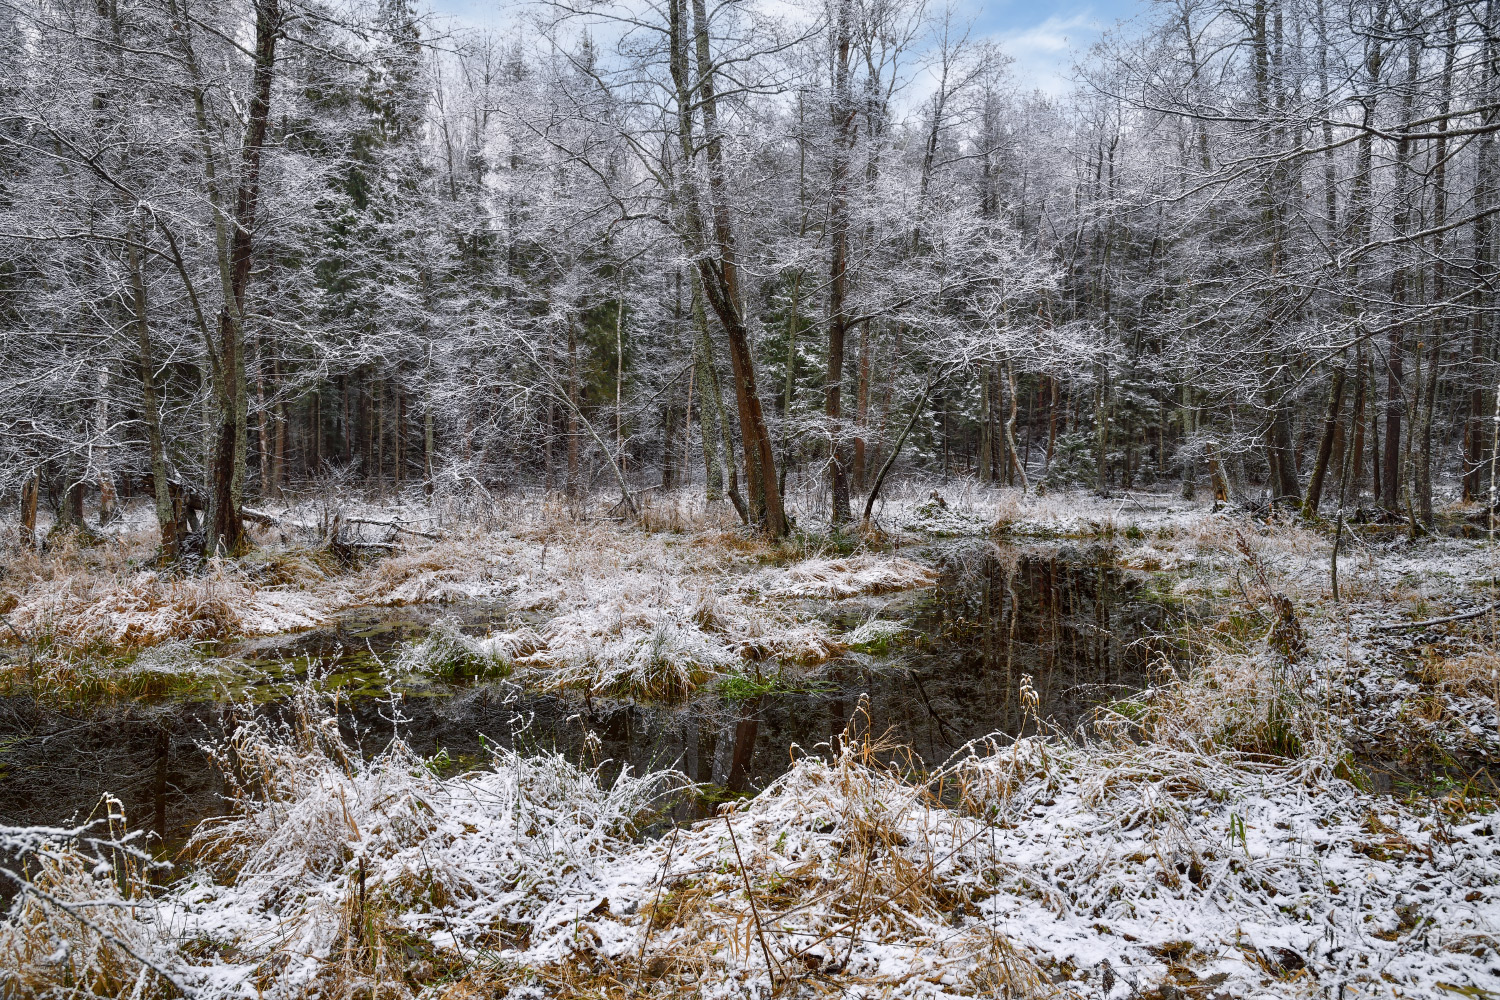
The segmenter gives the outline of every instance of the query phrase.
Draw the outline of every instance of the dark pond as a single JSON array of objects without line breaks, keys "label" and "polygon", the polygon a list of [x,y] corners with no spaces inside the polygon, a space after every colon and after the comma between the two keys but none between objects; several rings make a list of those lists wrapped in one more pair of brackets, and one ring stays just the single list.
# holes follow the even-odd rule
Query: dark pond
[{"label": "dark pond", "polygon": [[[457,766],[486,759],[484,744],[559,749],[578,760],[605,760],[640,770],[676,765],[697,781],[736,791],[755,791],[788,768],[791,746],[824,753],[867,695],[869,728],[911,747],[929,765],[943,760],[966,741],[996,731],[1016,733],[1023,729],[1022,675],[1031,675],[1042,717],[1065,729],[1086,724],[1100,704],[1143,687],[1156,645],[1153,634],[1169,624],[1166,606],[1143,587],[1142,576],[1113,567],[1106,550],[1069,547],[1022,549],[984,544],[956,546],[930,553],[943,567],[937,587],[899,598],[882,613],[911,622],[910,638],[881,655],[850,654],[822,668],[808,690],[782,690],[735,702],[709,690],[678,706],[604,704],[526,693],[509,684],[458,685],[393,697],[368,685],[375,656],[392,653],[454,608],[400,608],[349,614],[334,627],[249,644],[237,655],[263,667],[312,665],[357,694],[343,701],[339,715],[347,736],[373,754],[397,732],[422,754],[445,751]],[[62,712],[17,696],[0,699],[0,824],[57,824],[88,815],[105,791],[120,797],[134,826],[159,830],[169,844],[180,842],[198,820],[221,810],[219,778],[198,746],[229,731],[248,711],[277,712],[286,704],[274,698],[226,703],[171,701]],[[466,628],[478,632],[505,619],[503,607],[469,607],[460,614]],[[871,609],[868,603],[846,602],[819,609],[845,627],[857,625]]]}]

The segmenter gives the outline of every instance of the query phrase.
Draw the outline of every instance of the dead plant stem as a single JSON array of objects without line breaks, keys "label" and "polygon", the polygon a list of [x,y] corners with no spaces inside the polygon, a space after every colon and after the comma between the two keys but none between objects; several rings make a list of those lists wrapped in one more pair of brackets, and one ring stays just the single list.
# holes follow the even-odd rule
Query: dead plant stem
[{"label": "dead plant stem", "polygon": [[780,969],[773,957],[764,933],[753,891],[748,876],[737,842],[730,818],[730,813],[726,812],[724,816],[730,837],[752,912],[758,938],[768,964],[768,974],[773,992],[776,990],[776,972]]}]

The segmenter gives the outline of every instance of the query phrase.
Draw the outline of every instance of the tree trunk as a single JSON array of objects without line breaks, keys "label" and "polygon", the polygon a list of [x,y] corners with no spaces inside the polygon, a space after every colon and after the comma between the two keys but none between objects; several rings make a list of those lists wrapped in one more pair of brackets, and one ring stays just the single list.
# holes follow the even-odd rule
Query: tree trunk
[{"label": "tree trunk", "polygon": [[394,424],[394,476],[395,490],[399,495],[404,482],[404,468],[406,459],[404,433],[406,418],[406,399],[404,390],[399,382],[396,391],[396,408]]},{"label": "tree trunk", "polygon": [[622,397],[623,387],[623,324],[624,292],[623,285],[618,292],[615,331],[616,364],[615,377],[615,452],[620,471],[624,474],[626,470],[626,455],[624,447]]},{"label": "tree trunk", "polygon": [[675,469],[676,451],[675,439],[676,429],[676,403],[675,394],[669,387],[662,415],[661,476],[661,487],[664,492],[672,490],[675,486],[676,473]]},{"label": "tree trunk", "polygon": [[1108,480],[1109,417],[1107,403],[1107,370],[1101,365],[1096,365],[1097,372],[1094,390],[1094,402],[1096,430],[1096,490],[1102,494],[1107,491]]},{"label": "tree trunk", "polygon": [[434,448],[435,444],[434,410],[435,406],[434,391],[432,385],[432,369],[431,346],[429,342],[426,372],[426,383],[423,419],[423,477],[425,494],[430,498],[435,490]]},{"label": "tree trunk", "polygon": [[306,459],[306,474],[310,477],[316,476],[321,467],[324,453],[321,408],[321,393],[316,389],[310,393],[308,404],[308,439]]},{"label": "tree trunk", "polygon": [[1192,501],[1195,497],[1198,472],[1196,458],[1193,449],[1192,439],[1195,429],[1195,421],[1196,413],[1193,404],[1193,390],[1185,379],[1181,389],[1181,402],[1180,417],[1184,442],[1188,445],[1182,450],[1182,478],[1180,492],[1181,498]]},{"label": "tree trunk", "polygon": [[284,402],[278,401],[274,408],[274,438],[271,471],[272,495],[279,497],[284,482],[287,450],[288,424],[287,410]]},{"label": "tree trunk", "polygon": [[1362,345],[1356,348],[1355,371],[1355,384],[1349,425],[1352,430],[1349,443],[1351,452],[1349,486],[1357,500],[1363,473],[1367,400],[1369,380]]},{"label": "tree trunk", "polygon": [[[1436,232],[1433,239],[1433,301],[1442,302],[1447,294],[1444,226],[1447,222],[1446,199],[1447,136],[1457,42],[1458,6],[1450,8],[1446,22],[1444,67],[1441,80],[1438,137],[1433,148],[1433,214],[1431,226]],[[1441,311],[1434,317],[1426,383],[1423,392],[1424,404],[1418,418],[1420,423],[1417,433],[1421,446],[1416,473],[1416,485],[1419,513],[1423,524],[1430,530],[1433,525],[1432,478],[1432,425],[1447,322],[1447,315]]]},{"label": "tree trunk", "polygon": [[266,382],[267,354],[263,337],[258,337],[256,345],[260,356],[256,372],[256,404],[257,416],[256,427],[260,490],[263,497],[273,496],[273,489],[271,483],[271,420],[266,401]]},{"label": "tree trunk", "polygon": [[219,354],[214,372],[214,442],[204,551],[234,553],[242,547],[244,539],[240,510],[246,458],[247,401],[244,337],[246,295],[252,270],[262,154],[269,126],[276,43],[282,29],[279,0],[256,0],[254,67],[229,244],[224,302],[219,321]]},{"label": "tree trunk", "polygon": [[[1463,493],[1465,500],[1478,500],[1483,495],[1487,413],[1486,388],[1489,367],[1487,335],[1496,297],[1494,289],[1496,274],[1493,260],[1495,223],[1493,213],[1496,197],[1496,144],[1494,131],[1487,131],[1478,137],[1475,164],[1473,241],[1474,279],[1471,294],[1469,364],[1469,406],[1464,438],[1465,466]],[[1497,4],[1492,0],[1487,5],[1483,66],[1488,70],[1482,90],[1491,106],[1481,118],[1485,125],[1492,126],[1500,116],[1493,106],[1500,95],[1500,29],[1495,24]]]},{"label": "tree trunk", "polygon": [[155,384],[154,361],[149,329],[147,295],[140,256],[134,240],[127,242],[127,261],[130,272],[133,311],[139,355],[139,370],[142,388],[142,411],[147,433],[148,454],[153,483],[153,493],[159,532],[161,556],[164,561],[175,560],[180,553],[181,528],[170,491],[169,472],[164,446],[159,403]]},{"label": "tree trunk", "polygon": [[39,472],[34,470],[23,480],[20,502],[19,542],[27,548],[34,548],[37,542],[36,535],[36,521],[38,508],[40,477]]},{"label": "tree trunk", "polygon": [[99,390],[95,410],[95,438],[102,447],[103,456],[97,466],[97,486],[99,493],[99,505],[98,518],[101,529],[106,527],[118,517],[117,500],[113,476],[109,467],[110,450],[108,446],[109,430],[109,366],[102,366],[97,373]]},{"label": "tree trunk", "polygon": [[[1382,485],[1382,503],[1389,515],[1399,515],[1402,487],[1402,423],[1406,408],[1406,392],[1404,382],[1405,333],[1402,315],[1409,295],[1409,279],[1403,256],[1408,251],[1398,245],[1392,252],[1396,255],[1391,277],[1391,301],[1396,320],[1389,324],[1387,348],[1387,391],[1385,423],[1384,475]],[[1404,131],[1395,146],[1395,205],[1392,227],[1398,240],[1408,234],[1411,212],[1410,141]],[[1403,86],[1400,120],[1406,122],[1412,119],[1423,36],[1417,24],[1410,16],[1405,26],[1408,34],[1408,70]]]},{"label": "tree trunk", "polygon": [[1373,361],[1371,361],[1372,375],[1368,390],[1369,394],[1368,407],[1370,411],[1369,421],[1371,468],[1371,490],[1372,498],[1376,503],[1380,503],[1384,480],[1382,473],[1382,455],[1379,422],[1377,416],[1377,400],[1378,386],[1373,377]]},{"label": "tree trunk", "polygon": [[869,319],[861,323],[859,365],[856,404],[856,435],[854,439],[853,478],[853,489],[862,492],[866,486],[866,439],[869,409],[871,350],[870,334],[871,328]]},{"label": "tree trunk", "polygon": [[696,358],[704,403],[700,403],[700,415],[706,470],[708,480],[707,497],[710,502],[720,498],[720,490],[724,489],[743,522],[751,523],[750,514],[739,488],[732,433],[723,401],[723,395],[713,355],[699,273],[691,274],[693,321],[697,333]]},{"label": "tree trunk", "polygon": [[850,0],[839,0],[834,28],[833,99],[830,113],[833,136],[832,140],[829,221],[831,252],[828,340],[825,379],[825,414],[829,439],[829,481],[831,496],[831,520],[836,526],[852,519],[841,409],[844,349],[849,319],[847,311],[849,219],[848,194],[849,156],[858,124],[850,93],[849,64],[851,45]]},{"label": "tree trunk", "polygon": [[1330,386],[1322,434],[1304,505],[1304,512],[1309,516],[1315,515],[1319,508],[1326,475],[1334,450],[1335,439],[1337,434],[1345,380],[1345,371],[1341,360],[1331,373]]},{"label": "tree trunk", "polygon": [[774,455],[755,380],[753,357],[741,309],[737,256],[726,189],[727,183],[717,119],[714,76],[704,0],[692,0],[700,99],[704,119],[705,149],[708,168],[714,242],[719,252],[716,264],[703,254],[696,260],[706,296],[725,330],[733,373],[743,446],[749,519],[775,538],[785,534],[787,526],[775,470]]},{"label": "tree trunk", "polygon": [[581,411],[576,323],[569,316],[567,332],[568,360],[568,384],[567,391],[570,404],[566,422],[567,442],[567,473],[565,492],[570,501],[577,502],[580,492],[580,434],[577,414]]},{"label": "tree trunk", "polygon": [[1016,447],[1015,428],[1017,413],[1017,396],[1015,375],[1011,365],[1008,361],[1004,364],[1003,375],[1009,390],[1009,409],[1003,426],[1006,450],[1015,472],[1020,477],[1023,494],[1029,490],[1029,482],[1024,462]]},{"label": "tree trunk", "polygon": [[785,359],[785,374],[782,405],[781,459],[778,475],[778,490],[785,497],[785,481],[790,461],[793,438],[792,427],[792,408],[795,396],[797,361],[797,346],[800,323],[800,295],[802,275],[800,269],[793,278],[790,315],[788,322],[788,341]]},{"label": "tree trunk", "polygon": [[373,402],[376,421],[376,457],[375,482],[378,495],[384,497],[386,490],[386,444],[387,434],[386,421],[388,405],[385,396],[385,380],[382,378],[375,383]]},{"label": "tree trunk", "polygon": [[989,363],[981,362],[979,366],[980,414],[980,427],[979,448],[980,456],[979,473],[982,480],[992,484],[997,478],[997,467],[993,459],[994,443],[993,439],[994,407],[991,397],[992,385],[992,371]]}]

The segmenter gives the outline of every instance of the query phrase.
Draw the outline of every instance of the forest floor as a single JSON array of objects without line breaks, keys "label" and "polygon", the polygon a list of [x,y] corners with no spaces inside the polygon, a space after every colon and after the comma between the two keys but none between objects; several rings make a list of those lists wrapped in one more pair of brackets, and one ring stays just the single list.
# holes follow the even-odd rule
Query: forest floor
[{"label": "forest floor", "polygon": [[[913,484],[884,507],[879,531],[836,538],[810,531],[767,544],[687,496],[652,499],[640,525],[575,517],[559,501],[525,497],[474,514],[405,503],[276,507],[252,554],[177,576],[152,569],[147,526],[127,521],[100,544],[11,553],[0,576],[4,683],[10,694],[60,699],[136,697],[219,683],[220,651],[248,637],[307,629],[353,607],[499,599],[519,617],[483,636],[439,628],[404,650],[390,668],[623,699],[676,699],[729,677],[761,682],[774,670],[810,672],[849,649],[888,642],[904,625],[883,599],[935,581],[921,546],[938,537],[1105,549],[1113,563],[1189,609],[1149,688],[1114,704],[1087,736],[1060,733],[1036,718],[1025,734],[977,741],[944,762],[906,762],[855,717],[844,739],[713,818],[669,828],[660,818],[688,781],[675,771],[612,776],[553,755],[497,751],[487,767],[453,775],[399,744],[366,761],[342,743],[327,699],[308,688],[290,725],[253,720],[213,750],[224,763],[231,813],[200,828],[170,878],[117,818],[79,832],[0,827],[0,848],[29,858],[30,880],[0,927],[0,996],[82,989],[109,996],[755,996],[1364,997],[1500,996],[1500,849],[1492,768],[1500,756],[1500,550],[1487,541],[1356,525],[1341,545],[1338,601],[1330,582],[1331,526],[1290,517],[1270,519],[1161,495],[1044,495]],[[856,601],[865,624],[841,631],[810,609],[815,601]],[[318,545],[336,515],[346,529],[339,546]]]}]

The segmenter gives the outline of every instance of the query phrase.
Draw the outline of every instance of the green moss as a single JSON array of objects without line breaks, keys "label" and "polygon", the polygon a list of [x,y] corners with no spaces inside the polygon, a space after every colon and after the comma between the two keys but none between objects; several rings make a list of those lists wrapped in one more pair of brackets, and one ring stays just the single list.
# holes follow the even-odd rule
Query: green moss
[{"label": "green moss", "polygon": [[826,684],[810,679],[793,680],[780,671],[768,676],[747,674],[738,670],[721,678],[715,688],[720,696],[729,701],[744,701],[768,695],[782,694],[815,693],[826,688]]},{"label": "green moss", "polygon": [[711,783],[701,783],[693,786],[692,797],[694,804],[704,811],[710,813],[716,812],[718,807],[723,804],[743,801],[753,797],[754,793],[747,791],[733,791],[723,786]]},{"label": "green moss", "polygon": [[717,685],[718,693],[727,700],[736,701],[748,700],[772,693],[778,689],[778,677],[763,678],[735,672],[720,679]]}]

